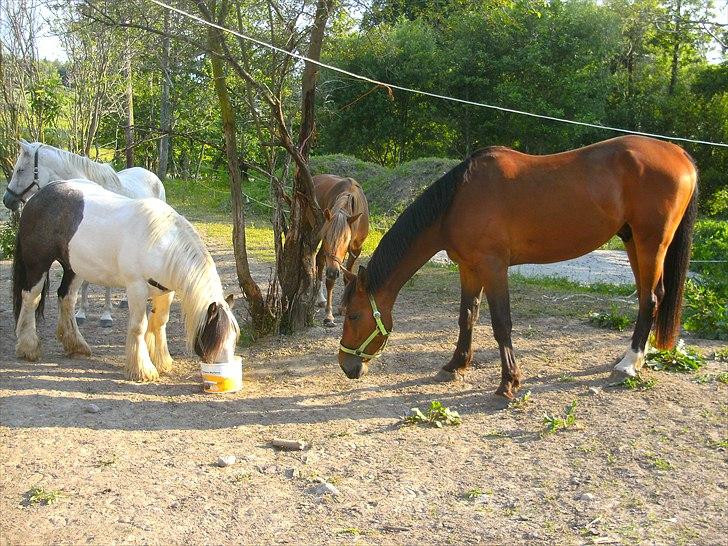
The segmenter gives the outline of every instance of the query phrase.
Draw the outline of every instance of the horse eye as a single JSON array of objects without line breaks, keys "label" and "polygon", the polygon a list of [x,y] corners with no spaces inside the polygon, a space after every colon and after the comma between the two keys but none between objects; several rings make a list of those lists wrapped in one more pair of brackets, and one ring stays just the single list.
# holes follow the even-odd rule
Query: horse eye
[{"label": "horse eye", "polygon": [[354,313],[349,315],[348,316],[349,320],[357,320],[360,318],[360,314],[358,313]]}]

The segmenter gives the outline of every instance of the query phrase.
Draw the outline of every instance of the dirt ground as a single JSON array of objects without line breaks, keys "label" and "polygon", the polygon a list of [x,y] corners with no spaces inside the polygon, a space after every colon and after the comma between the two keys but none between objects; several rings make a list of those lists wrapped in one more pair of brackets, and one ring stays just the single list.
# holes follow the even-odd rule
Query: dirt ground
[{"label": "dirt ground", "polygon": [[[713,380],[701,384],[692,376],[646,371],[646,377],[657,379],[655,388],[643,392],[611,387],[592,395],[588,387],[606,387],[611,366],[627,347],[630,334],[594,328],[577,316],[552,316],[534,293],[513,293],[515,349],[527,378],[523,390],[533,393],[523,408],[510,408],[493,394],[499,379],[499,360],[486,311],[482,315],[475,334],[476,363],[465,384],[438,384],[430,379],[448,359],[457,337],[458,283],[456,272],[422,273],[401,292],[395,311],[395,329],[385,354],[361,381],[349,381],[339,369],[335,358],[340,330],[316,326],[299,335],[265,340],[244,351],[245,391],[230,395],[203,395],[194,358],[185,354],[177,304],[169,326],[171,352],[178,360],[174,373],[155,385],[126,382],[121,373],[127,312],[117,309],[112,330],[98,327],[102,290],[95,288],[88,323],[81,328],[95,353],[91,359],[67,359],[54,338],[57,304],[52,297],[40,333],[45,352],[40,362],[29,363],[15,359],[12,312],[9,305],[10,262],[1,262],[0,273],[0,544],[60,543],[129,544],[331,543],[648,544],[720,544],[728,534],[728,468],[725,449],[717,445],[728,436],[728,386]],[[441,428],[401,427],[401,417],[415,406],[425,409],[434,399],[462,414],[462,426]],[[543,436],[543,412],[561,414],[571,401],[577,400],[577,425],[569,430]],[[267,444],[273,436],[310,441],[310,449],[300,452],[275,451]],[[231,255],[219,249],[214,253],[226,285],[234,286]],[[61,493],[49,506],[30,502],[29,492],[34,486]],[[215,464],[224,455],[236,455],[238,462],[222,469]],[[712,360],[701,374],[716,374],[727,366]],[[338,494],[320,494],[320,479],[336,487]],[[719,344],[690,339],[710,354]],[[257,267],[261,281],[268,277],[264,267]],[[54,269],[52,291],[60,280]]]}]

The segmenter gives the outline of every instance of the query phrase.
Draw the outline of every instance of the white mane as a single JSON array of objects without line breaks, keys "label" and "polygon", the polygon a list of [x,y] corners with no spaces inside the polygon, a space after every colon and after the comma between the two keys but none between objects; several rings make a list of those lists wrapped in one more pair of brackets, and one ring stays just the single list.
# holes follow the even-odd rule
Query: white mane
[{"label": "white mane", "polygon": [[183,217],[167,206],[161,207],[156,205],[144,207],[149,219],[150,234],[148,244],[151,247],[172,231],[164,265],[164,269],[171,278],[171,283],[175,288],[181,303],[185,324],[187,349],[193,352],[195,343],[206,322],[208,306],[213,302],[224,302],[223,289],[213,259],[193,226]]},{"label": "white mane", "polygon": [[123,195],[128,195],[116,172],[110,165],[97,162],[85,157],[47,145],[43,145],[41,154],[50,152],[59,161],[66,164],[65,169],[61,166],[61,170],[73,169],[73,178],[86,178],[98,184],[108,190]]}]

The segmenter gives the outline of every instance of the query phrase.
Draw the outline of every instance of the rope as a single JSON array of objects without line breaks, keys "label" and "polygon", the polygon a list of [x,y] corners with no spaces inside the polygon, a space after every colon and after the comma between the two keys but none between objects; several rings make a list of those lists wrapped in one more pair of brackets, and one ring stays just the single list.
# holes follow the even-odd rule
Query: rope
[{"label": "rope", "polygon": [[728,143],[714,142],[631,130],[604,125],[566,119],[483,103],[476,102],[406,87],[384,82],[342,69],[281,48],[222,26],[158,0],[149,0],[154,4],[206,25],[283,54],[350,77],[389,89],[395,89],[406,92],[453,102],[552,121],[616,132],[705,145],[728,148]]}]

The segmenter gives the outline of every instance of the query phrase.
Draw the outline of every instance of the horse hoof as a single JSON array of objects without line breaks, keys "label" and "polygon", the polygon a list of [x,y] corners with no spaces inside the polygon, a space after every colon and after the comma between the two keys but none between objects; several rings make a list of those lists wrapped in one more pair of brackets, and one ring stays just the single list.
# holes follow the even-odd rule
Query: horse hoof
[{"label": "horse hoof", "polygon": [[106,328],[111,328],[113,324],[113,320],[111,319],[100,319],[100,323],[101,327]]},{"label": "horse hoof", "polygon": [[84,318],[86,317],[75,317],[76,323],[78,326],[83,325],[86,319]]},{"label": "horse hoof", "polygon": [[127,309],[128,307],[128,301],[126,300],[120,300],[118,304],[118,308],[123,309]]},{"label": "horse hoof", "polygon": [[438,382],[451,382],[464,381],[464,375],[460,373],[456,372],[451,372],[444,369],[440,369],[433,379]]},{"label": "horse hoof", "polygon": [[637,376],[633,375],[624,370],[618,369],[613,369],[608,379],[609,383],[607,384],[610,386],[616,385],[620,385],[627,379],[632,378]]},{"label": "horse hoof", "polygon": [[335,322],[333,320],[329,319],[325,319],[323,322],[323,326],[328,328],[332,328],[336,326]]}]

